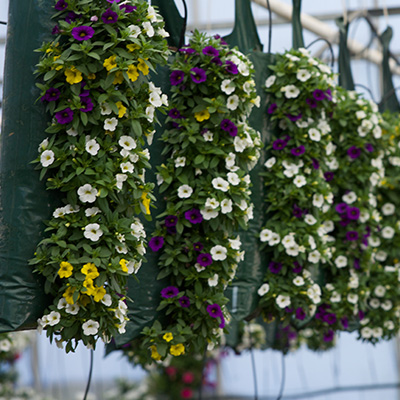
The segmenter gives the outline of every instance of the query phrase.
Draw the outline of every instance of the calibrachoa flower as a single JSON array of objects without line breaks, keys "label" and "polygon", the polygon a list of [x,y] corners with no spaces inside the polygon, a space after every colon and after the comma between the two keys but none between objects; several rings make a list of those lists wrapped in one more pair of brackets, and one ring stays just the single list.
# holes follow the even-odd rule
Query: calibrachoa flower
[{"label": "calibrachoa flower", "polygon": [[[47,173],[47,188],[58,191],[61,204],[54,211],[46,227],[50,234],[39,244],[32,263],[47,282],[45,286],[52,303],[38,321],[38,330],[46,328],[49,337],[65,347],[67,352],[74,351],[79,342],[94,348],[98,338],[108,341],[115,335],[124,333],[128,319],[125,298],[127,291],[127,276],[139,271],[145,252],[145,230],[134,214],[150,214],[150,207],[152,184],[146,183],[144,173],[148,167],[149,153],[143,146],[153,131],[154,112],[168,103],[167,97],[149,79],[149,69],[166,63],[169,54],[162,19],[145,0],[126,0],[119,7],[118,0],[89,3],[58,0],[53,2],[57,17],[54,40],[43,45],[37,71],[41,100],[51,116],[45,138],[39,146],[39,154],[36,161],[42,177]],[[162,238],[153,238],[151,243],[154,248],[162,246]],[[140,77],[142,83],[133,89],[132,83]],[[133,28],[139,21],[147,21],[138,30]],[[89,46],[90,50],[82,53],[81,46]],[[139,41],[143,47],[139,47],[132,39]],[[105,46],[111,42],[115,42],[112,47]]]}]

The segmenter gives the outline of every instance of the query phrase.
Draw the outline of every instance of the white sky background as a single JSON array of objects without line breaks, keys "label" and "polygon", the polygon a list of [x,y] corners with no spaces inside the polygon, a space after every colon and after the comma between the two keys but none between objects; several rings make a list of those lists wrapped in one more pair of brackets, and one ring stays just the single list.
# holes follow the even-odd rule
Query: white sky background
[{"label": "white sky background", "polygon": [[[366,384],[396,382],[398,378],[396,364],[394,343],[384,343],[375,347],[356,342],[353,335],[343,334],[336,349],[326,353],[316,354],[305,350],[288,355],[286,363],[286,394],[342,385]],[[81,346],[76,355],[66,355],[60,350],[50,345],[44,335],[39,340],[39,354],[40,372],[44,385],[55,384],[59,387],[63,384],[79,381],[84,385],[89,369],[89,352]],[[254,395],[250,356],[246,354],[241,357],[231,355],[223,361],[222,378],[226,394]],[[197,0],[197,7],[194,0],[187,0],[189,11],[189,26],[197,23],[208,24],[212,31],[213,24],[220,22],[234,22],[234,0]],[[259,390],[259,395],[276,396],[279,390],[281,375],[281,355],[275,351],[256,352],[256,366]],[[100,382],[121,377],[138,379],[144,375],[138,369],[134,369],[116,353],[104,359],[102,346],[95,353],[94,382],[97,387]],[[355,81],[371,87],[376,98],[379,98],[379,87],[378,68],[358,60],[353,66]],[[314,397],[315,400],[373,400],[380,398],[387,400],[399,399],[395,391],[343,393]],[[314,15],[329,13],[342,13],[342,0],[325,1],[311,0],[303,0],[302,11]],[[272,35],[272,52],[279,52],[291,48],[291,27],[287,25],[274,25]],[[400,1],[390,0],[347,0],[347,7],[352,10],[379,6],[400,6]],[[394,53],[400,53],[400,16],[389,17],[389,22],[394,30],[394,37],[391,48]],[[20,362],[21,381],[25,384],[32,384],[29,351]],[[351,28],[351,36],[365,44],[369,41],[369,34],[364,23],[360,23],[357,29]],[[253,11],[256,19],[268,19],[268,11],[259,6],[253,5]],[[0,21],[6,20],[8,0],[0,0]],[[268,28],[263,27],[258,30],[266,51],[267,48]],[[4,46],[0,45],[0,80],[3,80],[4,54]],[[316,37],[305,31],[305,41],[308,45]],[[386,27],[387,22],[383,16],[379,21],[379,25],[382,30]],[[5,38],[6,28],[0,24],[0,39]],[[315,44],[312,50],[316,52],[323,43]],[[182,11],[181,0],[176,0],[178,6]],[[223,35],[228,34],[229,30],[217,32]],[[396,86],[400,85],[400,79],[396,78]],[[290,5],[291,0],[283,0]],[[197,8],[198,14],[193,15]],[[330,26],[336,26],[331,21]]]}]

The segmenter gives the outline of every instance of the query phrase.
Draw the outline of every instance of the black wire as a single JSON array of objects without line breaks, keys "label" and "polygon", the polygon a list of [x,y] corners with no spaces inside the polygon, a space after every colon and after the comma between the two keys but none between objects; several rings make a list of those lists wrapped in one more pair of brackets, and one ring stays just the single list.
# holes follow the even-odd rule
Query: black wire
[{"label": "black wire", "polygon": [[376,103],[376,100],[375,100],[372,92],[370,88],[365,85],[356,83],[356,84],[353,85],[356,87],[360,87],[366,90],[369,94],[372,100]]},{"label": "black wire", "polygon": [[84,396],[83,400],[86,400],[87,398],[88,393],[90,388],[92,376],[93,370],[93,350],[90,350],[90,367],[88,380]]},{"label": "black wire", "polygon": [[392,89],[387,93],[385,95],[382,99],[381,102],[382,103],[389,99],[392,95],[394,95],[396,91],[400,89],[400,86]]},{"label": "black wire", "polygon": [[0,24],[5,25],[7,25],[7,22],[1,21],[0,20]]},{"label": "black wire", "polygon": [[323,41],[328,44],[329,50],[330,50],[331,58],[331,68],[333,68],[335,59],[332,45],[327,39],[323,38],[317,38],[309,44],[306,48],[307,49],[308,49],[315,43],[319,41]]},{"label": "black wire", "polygon": [[267,1],[267,6],[269,13],[269,23],[268,40],[268,54],[271,54],[272,36],[272,14],[269,0],[265,0]]},{"label": "black wire", "polygon": [[256,370],[256,366],[253,348],[253,342],[250,327],[249,329],[249,325],[247,325],[249,332],[250,350],[252,366],[254,385],[254,400],[258,400],[258,387]]},{"label": "black wire", "polygon": [[181,33],[179,44],[178,48],[182,48],[185,42],[185,37],[186,29],[187,25],[188,13],[187,5],[185,0],[181,0],[183,1],[184,11],[184,22]]},{"label": "black wire", "polygon": [[282,353],[282,369],[281,384],[280,391],[276,400],[281,400],[283,395],[285,384],[285,377],[286,373],[285,362],[285,354]]}]

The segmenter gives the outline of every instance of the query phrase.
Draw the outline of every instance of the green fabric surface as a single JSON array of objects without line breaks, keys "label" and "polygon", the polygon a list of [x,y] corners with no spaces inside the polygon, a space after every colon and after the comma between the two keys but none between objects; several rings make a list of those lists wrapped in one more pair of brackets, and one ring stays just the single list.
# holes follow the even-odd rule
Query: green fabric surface
[{"label": "green fabric surface", "polygon": [[301,0],[293,0],[292,26],[292,46],[294,49],[298,49],[304,47],[303,29],[301,23]]},{"label": "green fabric surface", "polygon": [[339,85],[344,88],[348,90],[353,90],[355,89],[353,77],[351,69],[351,56],[347,44],[349,24],[348,23],[344,24],[343,18],[336,19],[336,24],[339,29]]}]

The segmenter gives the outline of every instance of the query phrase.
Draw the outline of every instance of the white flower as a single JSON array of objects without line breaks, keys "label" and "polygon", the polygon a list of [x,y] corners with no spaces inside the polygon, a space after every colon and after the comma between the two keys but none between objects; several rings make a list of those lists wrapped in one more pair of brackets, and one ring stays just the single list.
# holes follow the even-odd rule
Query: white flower
[{"label": "white flower", "polygon": [[196,263],[195,266],[196,271],[199,273],[205,270],[205,267],[202,266],[198,263]]},{"label": "white flower", "polygon": [[276,303],[279,307],[283,309],[284,308],[288,307],[291,303],[290,296],[280,295],[279,294],[276,298]]},{"label": "white flower", "polygon": [[147,35],[149,37],[153,37],[154,35],[154,29],[150,22],[145,22],[142,24],[143,30]]},{"label": "white flower", "polygon": [[182,156],[183,157],[177,157],[175,160],[175,168],[182,167],[184,167],[186,163],[186,157]]},{"label": "white flower", "polygon": [[89,208],[85,210],[85,216],[87,217],[91,217],[96,215],[102,211],[97,207],[91,207],[93,208]]},{"label": "white flower", "polygon": [[227,102],[226,106],[228,109],[233,111],[236,110],[239,104],[239,97],[236,95],[232,95],[227,98]]},{"label": "white flower", "polygon": [[59,323],[61,316],[61,314],[60,313],[56,311],[52,311],[51,313],[47,315],[47,321],[48,325],[53,326],[57,325]]},{"label": "white flower", "polygon": [[347,296],[347,301],[353,304],[356,304],[358,301],[358,295],[353,293],[349,293]]},{"label": "white flower", "polygon": [[64,216],[65,214],[65,209],[64,207],[60,207],[56,209],[53,213],[53,217],[55,218],[59,218]]},{"label": "white flower", "polygon": [[281,242],[285,248],[289,247],[295,244],[296,244],[293,234],[288,234],[282,238]]},{"label": "white flower", "polygon": [[156,92],[151,92],[149,98],[149,102],[155,107],[160,107],[163,103],[160,95]]},{"label": "white flower", "polygon": [[129,30],[129,37],[133,38],[137,38],[141,32],[141,30],[139,26],[134,25],[130,25],[127,27]]},{"label": "white flower", "polygon": [[321,134],[319,130],[315,128],[311,128],[308,132],[309,138],[312,140],[316,142],[319,142],[321,138]]},{"label": "white flower", "polygon": [[361,333],[361,337],[365,339],[368,339],[372,337],[372,332],[371,328],[367,327],[363,327],[360,332]]},{"label": "white flower", "polygon": [[350,191],[350,192],[342,196],[342,199],[345,203],[350,204],[354,203],[357,199],[357,195],[352,191]]},{"label": "white flower", "polygon": [[208,220],[216,218],[219,214],[219,212],[215,209],[211,207],[205,207],[205,208],[200,210],[200,212],[202,216],[205,220]]},{"label": "white flower", "polygon": [[264,166],[267,168],[271,168],[274,164],[275,166],[276,160],[276,158],[274,157],[272,157],[268,159],[264,164]]},{"label": "white flower", "polygon": [[309,225],[313,225],[317,222],[316,218],[312,215],[311,214],[307,214],[304,219],[305,222]]},{"label": "white flower", "polygon": [[124,149],[128,150],[132,150],[136,148],[137,147],[137,143],[136,142],[131,136],[130,136],[125,135],[121,136],[118,142],[119,145]]},{"label": "white flower", "polygon": [[241,153],[248,147],[248,143],[246,139],[243,139],[238,136],[237,135],[234,139],[234,147],[236,152]]},{"label": "white flower", "polygon": [[381,286],[383,285],[379,285],[375,287],[374,292],[377,297],[383,297],[385,295],[386,291],[385,287]]},{"label": "white flower", "polygon": [[275,82],[276,80],[276,76],[274,75],[269,76],[266,80],[265,83],[266,88],[268,88],[272,86]]},{"label": "white flower", "polygon": [[78,304],[67,304],[66,308],[65,309],[66,313],[73,314],[71,315],[76,315],[79,311],[80,308]]},{"label": "white flower", "polygon": [[304,69],[299,69],[296,75],[297,79],[303,82],[307,81],[311,76],[310,72],[308,70]]},{"label": "white flower", "polygon": [[293,181],[294,185],[299,188],[302,187],[307,184],[306,178],[302,175],[297,175]]},{"label": "white flower", "polygon": [[286,254],[293,257],[299,256],[298,255],[300,251],[300,246],[299,246],[295,243],[293,244],[285,247]]},{"label": "white flower", "polygon": [[297,98],[300,93],[300,91],[296,86],[292,85],[288,85],[281,88],[281,91],[284,92],[285,97],[289,99],[290,98]]},{"label": "white flower", "polygon": [[[78,135],[78,133],[74,128],[71,128],[65,132],[70,136],[74,137]],[[110,111],[111,113],[111,108]]]},{"label": "white flower", "polygon": [[157,30],[157,34],[162,37],[165,38],[170,36],[170,35],[165,29],[161,28],[160,28]]},{"label": "white flower", "polygon": [[188,198],[192,195],[193,191],[192,187],[189,187],[191,186],[184,184],[186,185],[181,185],[178,189],[178,197],[181,198]]},{"label": "white flower", "polygon": [[85,150],[90,154],[94,156],[97,155],[100,148],[100,146],[95,139],[90,139],[92,140],[87,141],[85,146]]},{"label": "white flower", "polygon": [[366,117],[366,113],[363,111],[357,111],[356,114],[356,118],[360,120],[361,119],[367,118]]},{"label": "white flower", "polygon": [[392,309],[393,305],[392,301],[388,300],[384,301],[381,305],[381,308],[385,310],[386,311],[388,311]]},{"label": "white flower", "polygon": [[333,303],[339,303],[341,300],[341,296],[338,292],[334,291],[333,293],[332,291],[332,296],[330,297],[330,301]]},{"label": "white flower", "polygon": [[129,161],[125,163],[121,163],[120,166],[122,173],[133,173],[134,169],[134,165],[130,162]]},{"label": "white flower", "polygon": [[235,186],[239,184],[240,183],[240,179],[236,172],[229,172],[227,175],[228,182],[232,185]]},{"label": "white flower", "polygon": [[47,167],[53,163],[55,159],[55,155],[53,151],[51,150],[46,150],[44,151],[43,151],[40,157],[40,161],[43,167]]},{"label": "white flower", "polygon": [[92,223],[94,224],[89,224],[85,226],[84,231],[84,237],[91,240],[92,241],[97,241],[103,235],[103,231],[100,229],[100,225],[96,223]]},{"label": "white flower", "polygon": [[241,246],[242,242],[241,244],[240,238],[239,236],[235,239],[229,239],[230,247],[235,250],[240,250]]},{"label": "white flower", "polygon": [[89,184],[85,184],[79,188],[77,192],[79,197],[79,200],[84,203],[89,202],[87,203],[91,203],[95,202],[98,193],[97,189],[93,187]]},{"label": "white flower", "polygon": [[373,247],[379,247],[381,243],[380,239],[377,237],[372,237],[372,236],[368,238],[368,244]]},{"label": "white flower", "polygon": [[38,152],[41,152],[47,149],[49,142],[48,138],[44,139],[39,145],[38,148]]},{"label": "white flower", "polygon": [[341,268],[346,267],[348,262],[347,257],[340,255],[334,261],[337,267],[337,268]]},{"label": "white flower", "polygon": [[392,239],[395,233],[395,231],[392,227],[388,226],[387,226],[383,228],[381,232],[382,237],[386,239]]},{"label": "white flower", "polygon": [[293,279],[293,284],[297,286],[301,286],[304,285],[305,282],[303,277],[299,276],[297,276],[297,277]]},{"label": "white flower", "polygon": [[235,165],[235,161],[236,155],[232,152],[228,154],[228,155],[225,159],[226,166],[228,169],[234,166]]},{"label": "white flower", "polygon": [[220,203],[214,198],[207,198],[205,205],[207,207],[214,209],[218,208]]},{"label": "white flower", "polygon": [[270,287],[268,283],[264,283],[258,290],[257,292],[259,296],[262,296],[269,292]]},{"label": "white flower", "polygon": [[395,205],[391,203],[385,203],[382,207],[382,211],[383,215],[388,216],[393,215],[395,211]]},{"label": "white flower", "polygon": [[267,229],[263,229],[260,233],[260,240],[261,242],[265,242],[269,241],[272,237],[273,232],[271,230]]},{"label": "white flower", "polygon": [[243,88],[244,92],[248,95],[250,95],[253,90],[254,86],[255,88],[255,83],[253,79],[247,81],[243,84]]},{"label": "white flower", "polygon": [[133,273],[137,274],[142,265],[142,260],[138,261],[130,261],[127,263],[128,273],[128,274],[132,274]]},{"label": "white flower", "polygon": [[268,242],[269,246],[273,246],[279,243],[280,242],[280,238],[279,234],[275,233],[272,233],[271,238]]},{"label": "white flower", "polygon": [[235,84],[230,79],[226,79],[222,81],[221,86],[221,91],[228,95],[229,95],[235,91]]},{"label": "white flower", "polygon": [[375,139],[378,139],[382,137],[382,129],[378,124],[373,130],[373,135]]},{"label": "white flower", "polygon": [[213,274],[215,275],[211,278],[208,278],[208,284],[210,287],[214,287],[218,284],[219,278],[218,274]]},{"label": "white flower", "polygon": [[153,122],[155,109],[154,106],[148,106],[145,110],[145,112],[147,119],[149,122]]},{"label": "white flower", "polygon": [[96,321],[89,319],[89,320],[82,324],[83,334],[87,336],[97,334],[100,324]]},{"label": "white flower", "polygon": [[216,178],[214,178],[211,182],[214,188],[220,190],[224,192],[227,192],[229,189],[229,182],[224,179],[220,177]]},{"label": "white flower", "polygon": [[101,304],[102,302],[105,306],[110,307],[112,303],[112,299],[110,295],[109,294],[105,294],[103,298],[101,300]]},{"label": "white flower", "polygon": [[228,199],[223,199],[221,203],[221,211],[224,215],[225,214],[232,212],[232,200]]},{"label": "white flower", "polygon": [[227,257],[227,249],[223,246],[219,245],[215,245],[217,246],[212,247],[210,251],[211,256],[214,261],[222,261],[226,259]]},{"label": "white flower", "polygon": [[384,323],[384,327],[389,330],[394,330],[395,326],[393,322],[394,321],[388,320],[390,321],[385,321]]},{"label": "white flower", "polygon": [[321,257],[321,255],[319,251],[317,250],[315,250],[308,254],[308,261],[315,264],[319,262]]},{"label": "white flower", "polygon": [[372,330],[372,335],[374,338],[378,338],[382,337],[383,333],[383,329],[380,327],[374,327]]},{"label": "white flower", "polygon": [[208,130],[203,134],[203,137],[206,142],[207,141],[213,141],[213,133]]},{"label": "white flower", "polygon": [[116,128],[118,124],[118,119],[114,117],[110,118],[105,119],[104,124],[104,129],[108,131],[115,131]]},{"label": "white flower", "polygon": [[4,339],[0,341],[0,352],[9,352],[12,346],[12,344],[8,339]]},{"label": "white flower", "polygon": [[57,308],[58,309],[62,309],[66,307],[68,303],[67,302],[65,298],[63,297],[58,301]]}]

